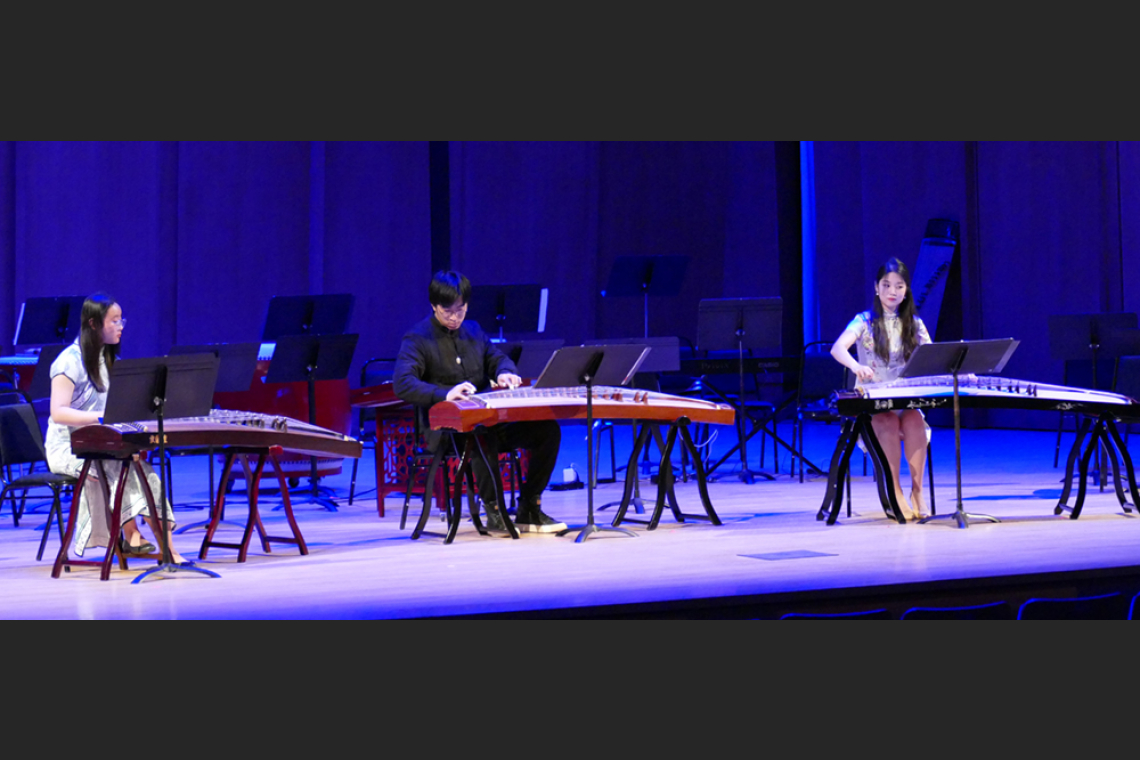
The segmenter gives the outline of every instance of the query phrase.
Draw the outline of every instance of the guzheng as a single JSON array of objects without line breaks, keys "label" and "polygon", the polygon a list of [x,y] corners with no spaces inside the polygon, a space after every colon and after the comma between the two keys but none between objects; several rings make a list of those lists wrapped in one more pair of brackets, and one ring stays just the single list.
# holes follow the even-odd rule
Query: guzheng
[{"label": "guzheng", "polygon": [[[1107,414],[1119,418],[1140,418],[1140,403],[1128,396],[1110,392],[1047,384],[1004,377],[963,375],[958,378],[960,406],[964,408],[998,408],[1054,411],[1093,415]],[[865,412],[872,413],[916,409],[953,408],[953,375],[937,375],[902,379],[887,383],[869,383],[853,391],[840,391],[833,393],[831,401],[839,414],[852,417]]]},{"label": "guzheng", "polygon": [[[433,430],[446,429],[458,432],[469,432],[477,427],[519,421],[554,420],[586,420],[586,386],[537,389],[530,387],[475,394],[465,399],[436,403],[429,411],[429,423]],[[617,419],[673,422],[683,417],[694,423],[733,425],[735,411],[731,406],[701,399],[620,387],[597,386],[593,389],[592,410],[594,419]]]},{"label": "guzheng", "polygon": [[[288,417],[252,412],[214,409],[207,416],[165,419],[163,423],[166,447],[228,447],[258,449],[276,447],[304,456],[327,456],[360,458],[362,449],[360,442],[348,436]],[[71,431],[72,452],[79,457],[104,455],[120,458],[158,447],[158,422],[147,421],[84,426]]]}]

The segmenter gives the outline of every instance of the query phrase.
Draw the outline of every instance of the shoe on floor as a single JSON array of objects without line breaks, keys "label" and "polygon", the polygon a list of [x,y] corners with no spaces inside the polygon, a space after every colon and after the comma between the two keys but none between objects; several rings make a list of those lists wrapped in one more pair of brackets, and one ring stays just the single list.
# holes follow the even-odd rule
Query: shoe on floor
[{"label": "shoe on floor", "polygon": [[126,539],[120,539],[120,548],[123,554],[131,556],[141,556],[153,554],[157,552],[157,548],[151,543],[145,541],[138,546],[131,546]]},{"label": "shoe on floor", "polygon": [[567,529],[567,525],[552,518],[542,511],[540,502],[529,504],[525,500],[520,502],[515,523],[520,532],[541,533],[556,533]]},{"label": "shoe on floor", "polygon": [[485,507],[485,527],[488,531],[497,532],[508,532],[507,528],[502,515],[497,505],[487,504]]}]

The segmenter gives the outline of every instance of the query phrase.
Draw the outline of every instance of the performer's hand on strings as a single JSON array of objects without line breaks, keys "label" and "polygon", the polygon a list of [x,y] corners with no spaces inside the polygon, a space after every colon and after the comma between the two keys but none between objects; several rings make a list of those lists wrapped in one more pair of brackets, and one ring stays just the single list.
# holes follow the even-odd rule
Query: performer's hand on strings
[{"label": "performer's hand on strings", "polygon": [[499,375],[493,384],[493,387],[512,389],[518,388],[522,383],[522,378],[512,373],[504,372]]},{"label": "performer's hand on strings", "polygon": [[475,386],[469,382],[463,382],[450,389],[446,397],[446,401],[465,399],[476,392]]},{"label": "performer's hand on strings", "polygon": [[856,371],[857,378],[863,381],[869,381],[873,379],[874,375],[874,370],[868,366],[860,364]]}]

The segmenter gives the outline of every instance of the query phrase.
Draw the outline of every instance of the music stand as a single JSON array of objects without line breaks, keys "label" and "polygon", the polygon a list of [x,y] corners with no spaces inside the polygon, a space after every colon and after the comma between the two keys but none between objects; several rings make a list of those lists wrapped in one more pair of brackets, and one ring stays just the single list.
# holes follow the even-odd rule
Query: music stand
[{"label": "music stand", "polygon": [[497,330],[499,342],[505,341],[504,333],[540,333],[545,332],[549,290],[536,284],[518,284],[514,285],[488,285],[472,286],[466,318],[475,322],[490,335]]},{"label": "music stand", "polygon": [[[218,357],[219,367],[214,392],[243,392],[250,388],[256,369],[260,344],[255,342],[244,342],[240,343],[223,343],[171,346],[170,355],[182,355],[204,353],[210,353]],[[214,479],[214,447],[208,446],[205,451],[208,461],[209,495],[209,506],[212,510],[215,504]],[[209,524],[209,520],[180,527],[176,532],[181,534]],[[189,451],[191,455],[200,454],[200,451]],[[169,486],[172,493],[172,482]]]},{"label": "music stand", "polygon": [[[266,383],[306,382],[308,387],[308,422],[316,427],[316,401],[315,382],[322,380],[346,380],[358,340],[359,334],[329,334],[325,335],[283,335],[277,337],[275,350],[266,377]],[[311,501],[321,505],[330,511],[337,511],[335,503],[319,496],[316,456],[311,459]]]},{"label": "music stand", "polygon": [[13,342],[13,346],[38,346],[60,343],[71,343],[77,336],[80,329],[82,307],[86,296],[61,296],[28,298],[22,305]]},{"label": "music stand", "polygon": [[782,299],[778,297],[763,298],[703,299],[698,304],[698,345],[704,352],[713,351],[735,350],[738,355],[739,392],[736,419],[742,468],[738,479],[752,485],[755,474],[773,481],[776,475],[762,471],[753,472],[748,468],[747,441],[758,427],[745,434],[744,427],[747,417],[745,410],[744,359],[745,348],[752,354],[758,350],[773,356],[782,354]]},{"label": "music stand", "polygon": [[[650,350],[646,345],[605,345],[558,348],[535,384],[534,388],[549,388],[585,386],[588,458],[592,461],[594,448],[593,437],[593,389],[595,384],[603,386],[624,386],[631,380]],[[581,543],[592,534],[599,532],[616,532],[632,537],[637,535],[626,529],[610,527],[600,527],[594,523],[593,491],[595,486],[593,468],[588,466],[588,520],[586,526],[570,527],[555,534],[561,537],[574,530],[580,530],[574,542]]]},{"label": "music stand", "polygon": [[[953,407],[955,442],[957,497],[956,511],[951,515],[934,515],[921,519],[919,523],[924,524],[933,520],[954,517],[960,529],[968,527],[970,519],[1000,522],[997,518],[988,515],[968,514],[962,510],[959,374],[990,375],[1000,373],[1019,344],[1018,339],[1005,339],[935,343],[924,344],[917,347],[900,373],[901,378],[952,374],[953,378]],[[883,473],[886,478],[890,473]]]},{"label": "music stand", "polygon": [[62,351],[66,349],[69,343],[43,345],[39,352],[35,370],[27,390],[27,397],[33,402],[40,400],[50,399],[51,387],[50,367]]},{"label": "music stand", "polygon": [[525,380],[539,377],[555,351],[562,347],[566,341],[560,339],[545,339],[541,340],[527,340],[507,342],[498,346],[499,350],[503,352],[516,366],[519,376]]},{"label": "music stand", "polygon": [[262,343],[273,343],[282,335],[303,335],[343,334],[347,331],[354,304],[354,296],[350,294],[324,294],[296,296],[275,296],[270,299],[262,337]]},{"label": "music stand", "polygon": [[649,296],[675,296],[680,294],[689,257],[681,255],[627,255],[616,257],[610,272],[606,287],[601,293],[602,297],[642,296],[644,315],[644,337],[649,338],[649,323],[648,310]]},{"label": "music stand", "polygon": [[[156,420],[160,462],[166,459],[164,420],[168,415],[175,418],[207,416],[211,408],[218,367],[218,358],[212,354],[187,355],[118,360],[112,367],[110,373],[110,387],[102,420],[106,424]],[[131,582],[137,584],[156,573],[192,572],[219,579],[218,573],[193,566],[173,563],[169,545],[166,490],[162,488],[160,497],[161,513],[157,518],[161,523],[162,561],[158,566],[147,571]],[[126,461],[123,466],[130,467],[132,462]],[[143,478],[142,487],[148,487]]]}]

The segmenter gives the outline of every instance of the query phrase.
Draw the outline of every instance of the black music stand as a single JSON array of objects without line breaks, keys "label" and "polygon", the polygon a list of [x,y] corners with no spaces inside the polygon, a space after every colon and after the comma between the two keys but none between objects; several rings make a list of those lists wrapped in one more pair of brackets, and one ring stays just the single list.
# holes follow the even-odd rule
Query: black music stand
[{"label": "black music stand", "polygon": [[354,296],[350,294],[324,294],[320,295],[278,296],[270,298],[262,338],[262,343],[274,343],[282,335],[309,335],[342,334],[347,331],[354,304]]},{"label": "black music stand", "polygon": [[[594,448],[593,437],[593,389],[595,385],[608,386],[623,386],[629,383],[649,352],[646,345],[604,345],[570,347],[557,350],[533,387],[539,388],[575,387],[584,385],[586,395],[588,460],[592,461]],[[580,544],[593,533],[614,531],[634,538],[637,534],[622,528],[600,527],[594,523],[593,491],[595,486],[593,467],[588,468],[587,498],[588,502],[588,520],[585,526],[569,527],[555,535],[562,536],[579,529],[575,542]]]},{"label": "black music stand", "polygon": [[[736,350],[738,357],[739,392],[736,420],[742,468],[738,479],[751,485],[757,475],[773,481],[776,475],[763,471],[752,472],[748,467],[747,440],[767,424],[767,419],[746,433],[744,427],[748,418],[745,410],[744,353],[746,349],[752,354],[759,351],[772,355],[782,354],[782,299],[778,297],[768,298],[701,299],[698,309],[698,345],[704,352],[713,351]],[[708,471],[716,469],[719,462]]]},{"label": "black music stand", "polygon": [[62,351],[66,349],[69,343],[43,345],[40,349],[36,365],[36,370],[28,386],[27,397],[33,402],[40,400],[49,400],[51,393],[51,385],[50,368],[52,364]]},{"label": "black music stand", "polygon": [[[160,462],[166,459],[164,421],[166,417],[200,417],[209,414],[218,370],[218,358],[212,354],[188,355],[119,360],[111,367],[110,386],[103,418],[105,424],[156,420]],[[145,572],[131,582],[137,584],[157,573],[176,573],[191,572],[215,578],[221,577],[217,573],[190,565],[173,563],[167,533],[167,509],[166,490],[162,487],[160,498],[161,514],[153,516],[161,526],[162,561],[158,566]],[[126,461],[122,465],[129,468],[132,462]],[[144,478],[143,487],[148,488]]]},{"label": "black music stand", "polygon": [[[970,519],[1000,522],[997,518],[988,515],[968,514],[962,510],[959,374],[992,375],[1001,371],[1020,342],[1010,338],[1005,339],[935,343],[924,344],[917,347],[899,374],[903,378],[953,374],[953,406],[955,441],[957,500],[955,512],[951,515],[934,515],[921,519],[919,523],[924,524],[933,520],[953,517],[957,522],[959,528],[967,528]],[[882,473],[882,477],[887,478],[890,473]]]},{"label": "black music stand", "polygon": [[[170,355],[182,355],[204,353],[211,353],[219,359],[219,366],[214,392],[241,392],[250,389],[256,369],[260,344],[255,342],[236,343],[190,344],[173,346],[170,350]],[[214,476],[214,447],[210,446],[205,448],[204,452],[208,459],[209,497],[209,509],[215,507]],[[208,520],[187,525],[178,529],[176,533],[181,534],[197,528],[203,528],[209,525]],[[189,455],[201,454],[201,451],[189,451]],[[168,487],[172,490],[172,484]]]},{"label": "black music stand", "polygon": [[689,257],[680,255],[627,255],[616,257],[610,272],[606,287],[601,293],[603,297],[617,297],[642,296],[644,313],[644,337],[649,338],[649,319],[648,312],[649,296],[675,296],[680,294]]},{"label": "black music stand", "polygon": [[507,342],[497,346],[515,365],[519,375],[523,380],[538,378],[549,362],[555,351],[563,347],[565,341],[561,339],[544,339],[540,340],[527,340]]},{"label": "black music stand", "polygon": [[84,296],[61,296],[28,298],[22,305],[13,346],[39,346],[61,343],[66,344],[72,342],[79,333]]},{"label": "black music stand", "polygon": [[[315,382],[323,380],[346,380],[358,340],[359,334],[287,335],[277,336],[275,349],[266,377],[266,383],[306,382],[308,390],[308,422],[316,427],[316,401]],[[311,503],[320,504],[330,511],[338,511],[335,503],[330,499],[320,497],[319,492],[316,457],[310,457],[311,469]]]},{"label": "black music stand", "polygon": [[505,341],[504,333],[541,333],[545,330],[549,290],[536,284],[518,284],[514,285],[488,285],[472,286],[466,318],[475,322],[491,336],[496,332],[498,342]]}]

